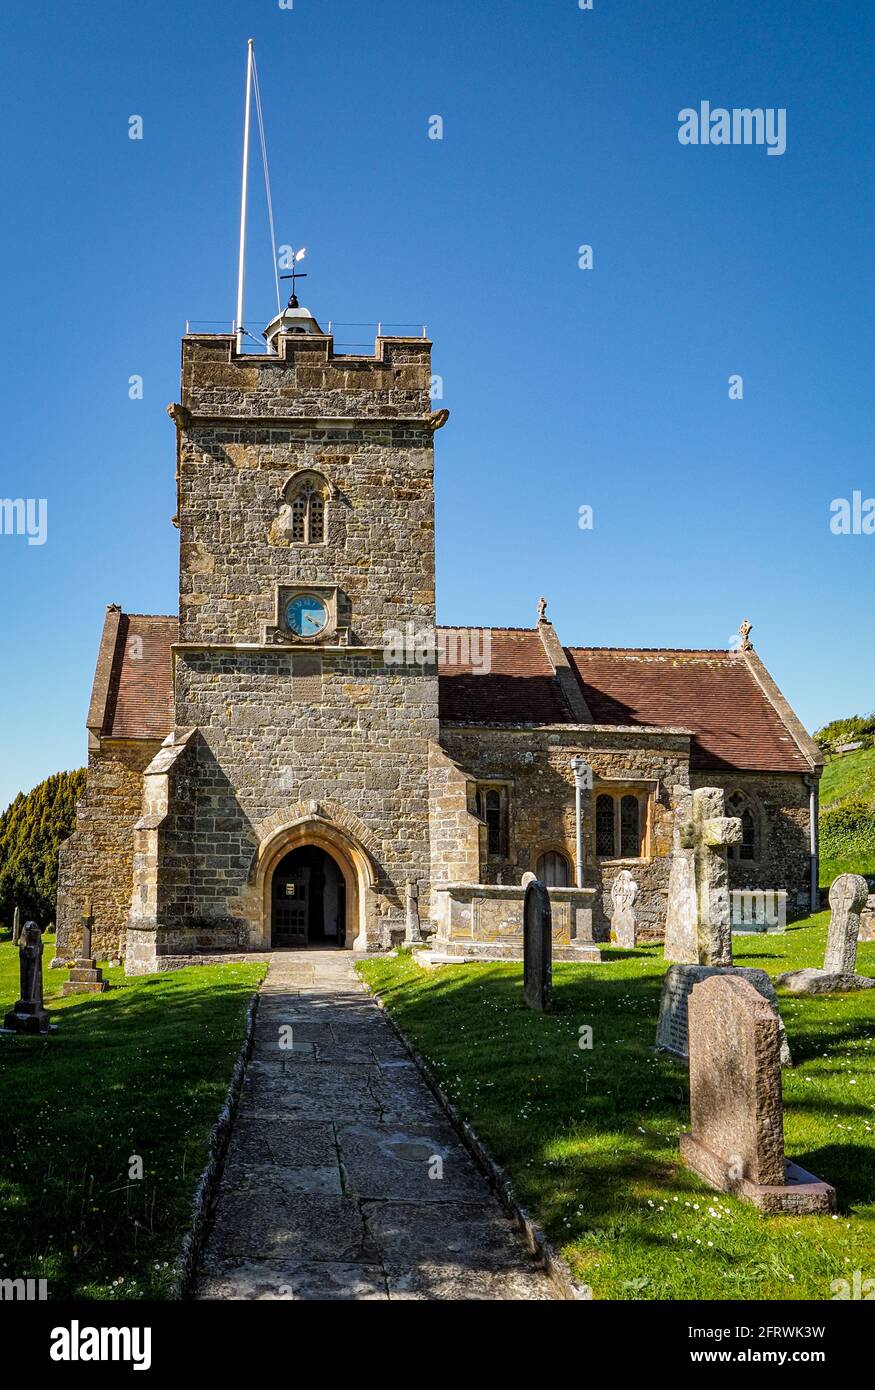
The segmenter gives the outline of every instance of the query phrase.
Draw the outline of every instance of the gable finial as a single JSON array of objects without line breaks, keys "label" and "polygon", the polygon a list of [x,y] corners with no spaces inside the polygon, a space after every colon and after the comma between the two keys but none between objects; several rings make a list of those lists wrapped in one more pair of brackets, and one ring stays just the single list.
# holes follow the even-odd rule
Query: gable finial
[{"label": "gable finial", "polygon": [[542,596],[538,602],[538,622],[546,622],[547,602],[546,598]]},{"label": "gable finial", "polygon": [[739,650],[746,651],[753,649],[749,634],[752,630],[752,624],[748,619],[744,619],[740,625],[739,629],[739,633],[741,640]]}]

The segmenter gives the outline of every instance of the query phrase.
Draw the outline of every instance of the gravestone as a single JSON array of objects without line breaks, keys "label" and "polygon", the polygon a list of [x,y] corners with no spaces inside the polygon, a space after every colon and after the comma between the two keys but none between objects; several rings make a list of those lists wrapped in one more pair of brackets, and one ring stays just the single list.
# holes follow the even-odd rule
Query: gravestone
[{"label": "gravestone", "polygon": [[19,946],[20,997],[12,1009],[5,1015],[4,1026],[7,1030],[28,1033],[48,1033],[50,1025],[50,1016],[43,1003],[42,957],[43,949],[41,933],[35,922],[26,922],[20,933]]},{"label": "gravestone", "polygon": [[525,1002],[529,1008],[541,1012],[549,1011],[551,1004],[552,980],[552,917],[549,895],[545,885],[528,873],[523,880],[526,889],[523,910],[524,992]]},{"label": "gravestone", "polygon": [[865,907],[860,912],[860,929],[857,941],[875,941],[875,895],[870,893]]},{"label": "gravestone", "polygon": [[868,886],[865,878],[855,874],[843,874],[836,878],[829,891],[830,919],[823,967],[787,972],[777,977],[776,983],[793,993],[806,994],[841,992],[875,988],[875,979],[856,974],[857,945],[861,922],[861,913],[867,902]]},{"label": "gravestone", "polygon": [[747,979],[721,971],[696,984],[690,998],[690,1096],[691,1132],[680,1135],[680,1153],[685,1164],[719,1192],[730,1192],[767,1213],[826,1214],[835,1211],[835,1189],[785,1158],[779,1032],[775,1011]]},{"label": "gravestone", "polygon": [[411,881],[407,881],[405,891],[405,934],[404,938],[405,944],[419,944],[423,941],[418,905],[418,898],[417,885]]},{"label": "gravestone", "polygon": [[612,943],[624,948],[634,948],[636,944],[636,916],[634,906],[638,891],[634,878],[629,870],[623,869],[618,873],[613,882],[610,894],[613,908],[610,938]]},{"label": "gravestone", "polygon": [[777,995],[771,979],[766,970],[746,967],[719,967],[699,965],[673,965],[666,973],[663,983],[656,1040],[656,1047],[679,1060],[687,1061],[689,1057],[689,1001],[691,993],[699,983],[714,976],[727,975],[746,979],[771,1007],[777,1020],[780,1040],[780,1060],[782,1066],[792,1066],[792,1059],[783,1021],[780,1014]]},{"label": "gravestone", "polygon": [[104,980],[103,975],[92,952],[93,917],[91,899],[86,899],[82,915],[82,938],[80,954],[70,964],[69,977],[62,987],[62,994],[66,996],[88,993],[103,992],[108,989],[108,982]]},{"label": "gravestone", "polygon": [[19,945],[21,931],[21,923],[20,908],[16,905],[14,909],[12,932],[12,945]]},{"label": "gravestone", "polygon": [[691,791],[686,788],[675,788],[675,826],[670,868],[664,954],[667,961],[714,966],[732,966],[732,943],[727,851],[729,845],[740,842],[742,830],[740,818],[725,816],[724,790],[707,786]]}]

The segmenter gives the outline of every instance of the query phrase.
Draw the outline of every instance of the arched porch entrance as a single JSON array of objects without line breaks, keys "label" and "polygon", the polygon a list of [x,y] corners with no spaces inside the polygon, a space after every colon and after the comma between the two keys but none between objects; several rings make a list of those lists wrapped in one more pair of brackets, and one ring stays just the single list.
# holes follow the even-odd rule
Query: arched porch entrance
[{"label": "arched porch entrance", "polygon": [[369,853],[352,836],[332,822],[318,815],[277,828],[261,845],[253,865],[252,880],[261,908],[261,937],[263,949],[322,946],[363,951],[367,949],[366,914],[368,892],[375,886],[375,874]]},{"label": "arched porch entrance", "polygon": [[305,845],[291,850],[277,864],[272,876],[270,930],[271,949],[284,949],[298,947],[344,947],[346,935],[346,885],[337,861],[326,850],[314,845]]}]

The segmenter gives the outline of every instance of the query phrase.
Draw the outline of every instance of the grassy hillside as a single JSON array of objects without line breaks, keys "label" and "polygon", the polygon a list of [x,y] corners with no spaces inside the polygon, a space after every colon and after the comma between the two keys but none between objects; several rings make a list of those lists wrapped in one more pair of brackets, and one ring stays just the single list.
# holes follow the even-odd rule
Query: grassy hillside
[{"label": "grassy hillside", "polygon": [[827,885],[840,873],[847,872],[875,875],[875,747],[868,747],[846,755],[829,759],[824,770],[820,791],[821,883]]}]

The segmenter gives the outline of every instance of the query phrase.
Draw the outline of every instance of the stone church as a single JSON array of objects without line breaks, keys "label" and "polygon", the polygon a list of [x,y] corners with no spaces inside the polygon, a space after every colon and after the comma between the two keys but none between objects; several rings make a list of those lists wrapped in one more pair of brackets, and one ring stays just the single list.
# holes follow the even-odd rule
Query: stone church
[{"label": "stone church", "polygon": [[[448,412],[433,410],[429,340],[380,335],[373,356],[336,354],[332,337],[295,301],[268,327],[265,353],[238,355],[233,335],[189,333],[183,338],[181,402],[168,408],[176,429],[179,617],[106,611],[88,717],[88,779],[75,830],[60,852],[58,958],[73,956],[89,902],[97,952],[122,956],[131,975],[172,968],[207,956],[319,944],[367,952],[429,937],[440,958],[497,958],[520,954],[523,873],[533,870],[551,889],[556,958],[585,959],[609,933],[610,884],[622,868],[635,876],[640,935],[656,941],[663,933],[676,801],[689,787],[719,786],[742,825],[741,841],[730,848],[730,885],[787,892],[791,908],[808,908],[816,860],[818,751],[754,652],[745,623],[737,651],[565,647],[541,604],[530,628],[435,629],[434,439]],[[579,879],[574,758],[589,770],[581,803],[582,883]]]}]

